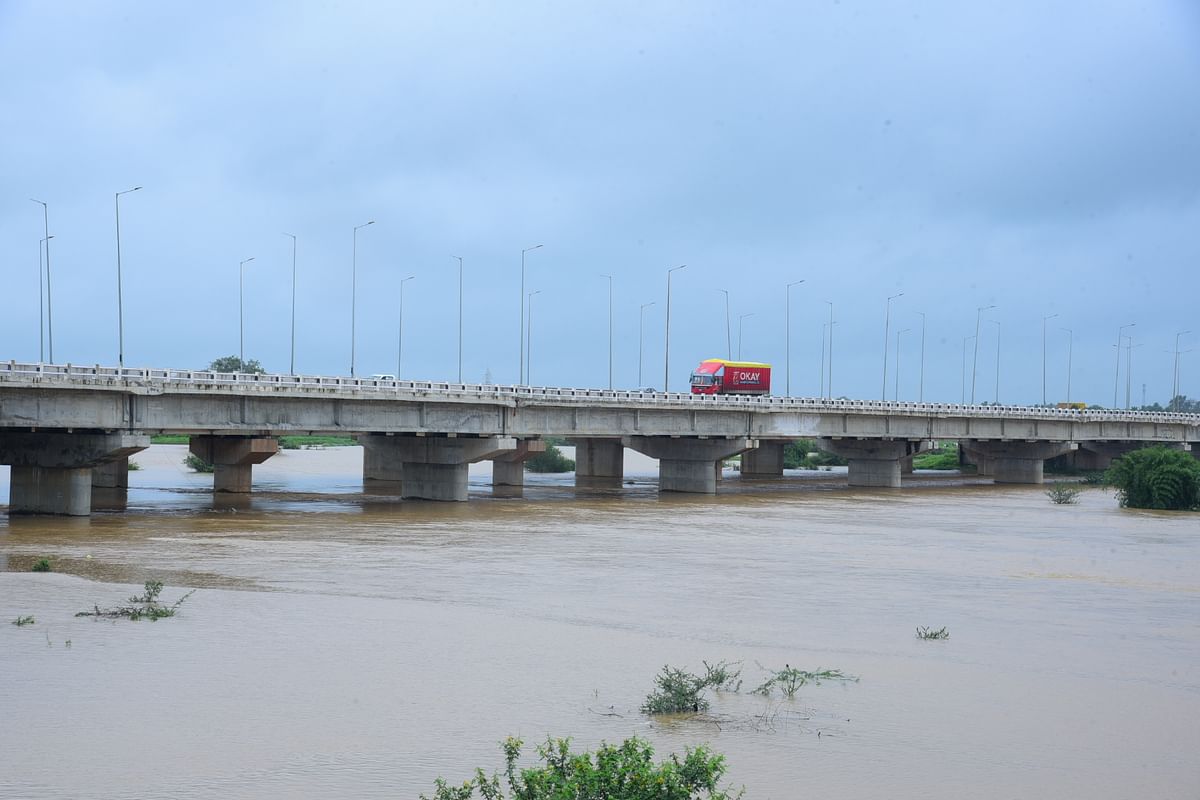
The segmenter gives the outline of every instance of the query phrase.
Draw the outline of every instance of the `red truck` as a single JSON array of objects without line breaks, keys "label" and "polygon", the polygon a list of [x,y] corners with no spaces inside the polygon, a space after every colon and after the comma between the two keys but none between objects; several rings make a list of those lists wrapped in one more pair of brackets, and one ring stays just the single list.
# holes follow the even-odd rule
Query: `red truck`
[{"label": "red truck", "polygon": [[731,361],[719,359],[710,359],[703,361],[691,374],[691,394],[770,394],[771,365],[763,363]]}]

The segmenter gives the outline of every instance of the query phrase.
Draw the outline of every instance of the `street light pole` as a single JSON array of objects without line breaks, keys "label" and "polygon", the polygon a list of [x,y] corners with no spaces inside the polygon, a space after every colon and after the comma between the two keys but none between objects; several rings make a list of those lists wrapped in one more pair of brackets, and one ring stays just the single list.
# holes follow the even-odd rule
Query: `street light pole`
[{"label": "street light pole", "polygon": [[43,206],[44,216],[45,267],[46,318],[48,338],[50,363],[54,363],[52,318],[52,301],[49,241],[52,237],[48,231],[48,206],[46,202],[31,198],[30,200]]},{"label": "street light pole", "polygon": [[990,320],[996,327],[996,368],[995,391],[995,396],[994,401],[997,406],[999,405],[1000,360],[1000,322],[995,320]]},{"label": "street light pole", "polygon": [[1179,371],[1180,357],[1179,342],[1182,335],[1191,334],[1190,330],[1176,333],[1173,368],[1173,386],[1170,401],[1173,404],[1179,395]]},{"label": "street light pole", "polygon": [[900,340],[902,334],[912,329],[903,329],[896,332],[895,361],[894,394],[894,402],[898,402],[898,392],[900,376]]},{"label": "street light pole", "polygon": [[977,318],[972,369],[971,392],[971,404],[975,404],[975,392],[980,326],[982,311],[996,308],[995,304],[990,306],[977,308]]},{"label": "street light pole", "polygon": [[138,186],[131,189],[115,193],[114,201],[115,207],[116,235],[117,271],[118,287],[118,312],[119,346],[118,361],[119,367],[123,369],[123,303],[121,257],[121,245],[119,211],[119,199],[121,195],[140,190],[142,186]]},{"label": "street light pole", "polygon": [[671,299],[671,289],[672,273],[686,267],[686,265],[681,265],[667,270],[668,277],[666,303],[666,312],[664,350],[664,393],[669,393],[669,347],[670,325]]},{"label": "street light pole", "polygon": [[643,349],[644,327],[644,312],[646,308],[655,305],[654,301],[649,303],[641,304],[639,311],[639,346],[638,387],[639,391],[644,387],[643,380]]},{"label": "street light pole", "polygon": [[826,344],[826,337],[829,327],[829,323],[825,322],[822,326],[821,355],[820,380],[819,385],[821,398],[825,398],[825,366]]},{"label": "street light pole", "polygon": [[613,279],[611,275],[601,274],[600,276],[608,279],[608,313],[609,357],[608,361],[609,371],[609,390],[613,390]]},{"label": "street light pole", "polygon": [[922,318],[921,339],[920,362],[919,397],[918,402],[923,402],[923,383],[925,356],[926,324],[926,314],[923,312],[917,312]]},{"label": "street light pole", "polygon": [[963,339],[962,358],[961,398],[959,403],[965,405],[966,401],[966,385],[965,376],[966,372],[965,368],[966,356],[966,343],[976,337],[970,336]]},{"label": "street light pole", "polygon": [[297,237],[294,235],[286,232],[282,234],[293,238],[293,256],[292,279],[291,304],[291,318],[290,351],[289,374],[295,375],[295,322],[296,288],[296,265]]},{"label": "street light pole", "polygon": [[830,301],[825,301],[829,306],[829,330],[828,345],[829,349],[828,370],[828,379],[826,383],[829,399],[832,400],[833,395],[832,386],[834,325],[833,303]]},{"label": "street light pole", "polygon": [[531,344],[532,322],[532,298],[541,292],[541,290],[537,290],[528,294],[527,301],[528,305],[527,324],[527,329],[525,337],[526,353],[525,360],[526,377],[531,384]]},{"label": "street light pole", "polygon": [[750,313],[743,314],[739,316],[739,343],[738,360],[742,360],[742,342],[743,320],[748,317],[754,316],[754,312],[748,312]]},{"label": "street light pole", "polygon": [[399,305],[398,330],[398,352],[396,378],[398,382],[402,375],[403,339],[404,286],[407,281],[414,279],[416,275],[411,275],[400,280]]},{"label": "street light pole", "polygon": [[353,228],[352,271],[352,307],[351,354],[350,377],[355,377],[355,357],[356,353],[355,349],[356,339],[356,248],[357,232],[361,228],[374,224],[374,219]]},{"label": "street light pole", "polygon": [[255,256],[244,260],[239,263],[239,371],[245,371],[244,346],[244,265],[256,259]]},{"label": "street light pole", "polygon": [[786,385],[785,392],[787,396],[791,397],[790,384],[790,369],[791,365],[790,352],[790,291],[791,287],[804,283],[803,279],[786,284],[785,295],[785,341]]},{"label": "street light pole", "polygon": [[1114,380],[1114,396],[1112,408],[1114,409],[1118,408],[1119,366],[1120,368],[1120,355],[1121,343],[1124,329],[1136,326],[1136,323],[1129,323],[1118,328],[1118,336],[1116,344],[1116,364]]},{"label": "street light pole", "polygon": [[524,385],[526,381],[525,340],[526,335],[525,312],[526,295],[525,290],[525,253],[541,248],[543,244],[538,244],[521,250],[521,276],[520,291],[521,317],[519,329],[520,338],[519,355],[520,364],[518,385]]},{"label": "street light pole", "polygon": [[725,313],[726,321],[727,343],[727,359],[732,360],[730,312],[730,299],[728,290],[722,289],[717,289],[725,295]]},{"label": "street light pole", "polygon": [[887,298],[885,313],[885,331],[883,353],[883,375],[881,396],[881,400],[886,401],[886,388],[887,376],[888,354],[890,316],[890,304],[892,300],[903,296],[903,292]]},{"label": "street light pole", "polygon": [[45,309],[45,291],[43,281],[43,270],[42,251],[48,240],[55,237],[51,236],[39,239],[39,363],[45,363],[45,352],[44,348],[45,340],[45,321],[44,317]]},{"label": "street light pole", "polygon": [[459,263],[459,284],[458,307],[458,383],[462,384],[463,380],[462,375],[463,323],[463,257],[451,256],[453,258],[457,259]]},{"label": "street light pole", "polygon": [[1072,369],[1073,347],[1073,329],[1059,328],[1069,334],[1068,348],[1067,382],[1066,397],[1066,401],[1069,407],[1071,400],[1071,385]]},{"label": "street light pole", "polygon": [[1058,313],[1047,316],[1043,316],[1042,346],[1042,405],[1047,406],[1046,381],[1047,346],[1046,329],[1046,324],[1048,320],[1059,317]]}]

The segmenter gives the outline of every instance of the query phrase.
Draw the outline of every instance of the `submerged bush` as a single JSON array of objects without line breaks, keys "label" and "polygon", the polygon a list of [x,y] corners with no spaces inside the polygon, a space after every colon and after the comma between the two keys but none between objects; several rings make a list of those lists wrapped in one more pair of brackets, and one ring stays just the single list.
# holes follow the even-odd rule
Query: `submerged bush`
[{"label": "submerged bush", "polygon": [[1046,490],[1046,494],[1054,504],[1075,504],[1082,490],[1075,486],[1065,483],[1059,482],[1055,482]]},{"label": "submerged bush", "polygon": [[1137,450],[1126,454],[1115,461],[1106,474],[1106,481],[1116,488],[1121,506],[1148,509],[1179,510],[1200,509],[1200,462],[1188,452],[1156,447]]}]

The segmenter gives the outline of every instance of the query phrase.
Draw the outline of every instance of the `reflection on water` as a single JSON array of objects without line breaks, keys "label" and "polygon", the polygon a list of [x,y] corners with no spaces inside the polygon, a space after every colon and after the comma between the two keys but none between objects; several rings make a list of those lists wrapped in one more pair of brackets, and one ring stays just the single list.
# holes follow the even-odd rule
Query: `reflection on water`
[{"label": "reflection on water", "polygon": [[[246,501],[216,506],[203,478],[159,465],[132,474],[127,513],[101,512],[88,519],[0,518],[0,622],[34,614],[34,626],[0,625],[0,797],[411,797],[430,791],[436,775],[461,780],[475,765],[497,766],[503,736],[572,735],[580,747],[642,734],[664,753],[705,741],[728,756],[731,778],[753,797],[1192,797],[1200,783],[1200,527],[1193,516],[1121,511],[1104,490],[1085,491],[1080,506],[1053,506],[1037,488],[949,485],[932,477],[907,491],[849,491],[834,478],[741,483],[730,475],[718,497],[658,496],[652,475],[634,476],[632,486],[578,490],[562,477],[534,477],[520,499],[493,499],[485,472],[472,478],[472,503],[401,502],[389,494],[364,493],[351,457],[339,454],[283,460]],[[806,687],[790,704],[745,693],[718,696],[713,708],[727,723],[650,721],[636,710],[663,663],[699,667],[702,659],[741,660],[749,687],[764,675],[758,666],[836,667],[863,677],[858,684]],[[164,580],[167,601],[198,587],[177,618],[154,623],[76,619],[76,610],[122,603],[149,577]],[[918,642],[917,625],[948,626],[948,642]],[[40,556],[53,560],[54,574],[27,572]],[[773,729],[741,724],[764,714],[776,720]]]}]

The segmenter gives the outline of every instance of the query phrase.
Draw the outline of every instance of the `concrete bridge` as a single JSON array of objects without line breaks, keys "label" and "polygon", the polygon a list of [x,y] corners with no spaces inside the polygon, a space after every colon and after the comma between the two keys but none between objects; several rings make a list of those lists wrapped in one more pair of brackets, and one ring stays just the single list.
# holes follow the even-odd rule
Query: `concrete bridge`
[{"label": "concrete bridge", "polygon": [[898,487],[914,455],[935,441],[956,440],[981,473],[1001,483],[1041,483],[1045,460],[1073,452],[1088,466],[1101,467],[1123,452],[1153,443],[1199,452],[1200,415],[798,398],[675,394],[281,375],[230,374],[187,370],[127,369],[0,362],[0,464],[11,465],[10,513],[89,514],[92,487],[127,488],[128,456],[148,446],[153,434],[187,434],[192,452],[215,465],[214,491],[250,492],[252,468],[277,452],[276,436],[284,434],[355,435],[364,447],[363,479],[407,498],[466,501],[468,464],[491,459],[494,486],[522,486],[524,460],[545,448],[544,437],[563,437],[575,443],[577,484],[620,484],[625,446],[660,460],[660,491],[715,493],[722,460],[741,453],[743,476],[782,476],[784,445],[797,439],[816,439],[821,447],[848,459],[851,486]]}]

